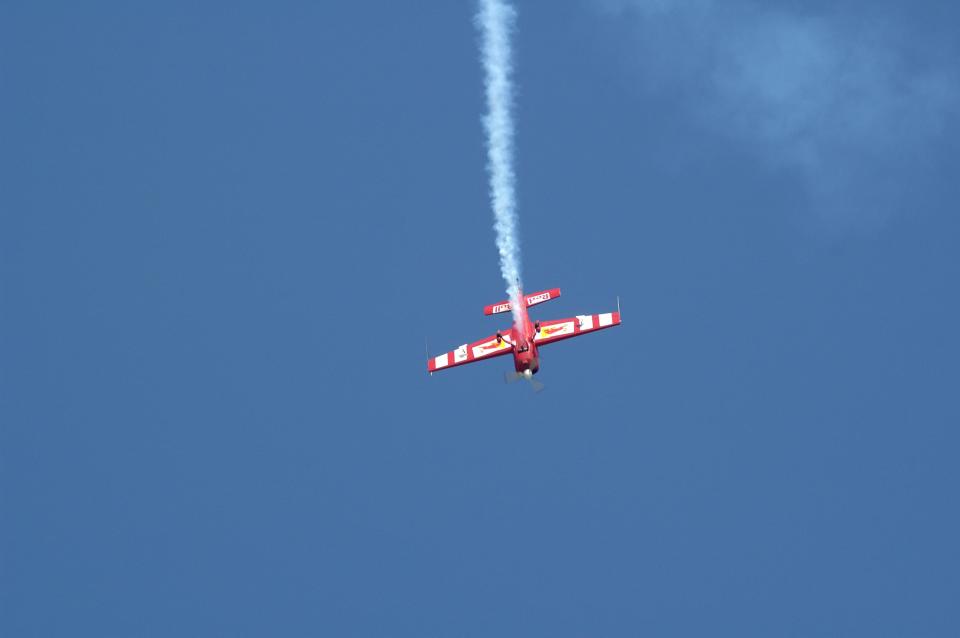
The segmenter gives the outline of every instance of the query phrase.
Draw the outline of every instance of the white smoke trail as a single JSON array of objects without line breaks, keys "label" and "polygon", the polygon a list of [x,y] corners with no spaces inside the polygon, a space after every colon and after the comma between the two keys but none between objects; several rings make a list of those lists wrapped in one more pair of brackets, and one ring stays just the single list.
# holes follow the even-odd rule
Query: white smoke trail
[{"label": "white smoke trail", "polygon": [[487,112],[483,120],[487,138],[488,164],[491,201],[495,218],[496,241],[499,254],[501,271],[513,309],[514,324],[519,326],[522,305],[519,298],[520,278],[520,254],[516,213],[515,178],[513,163],[513,149],[514,127],[512,114],[513,92],[511,75],[513,70],[510,36],[516,19],[516,10],[505,0],[480,0],[480,9],[477,19],[482,35],[482,58],[485,74]]}]

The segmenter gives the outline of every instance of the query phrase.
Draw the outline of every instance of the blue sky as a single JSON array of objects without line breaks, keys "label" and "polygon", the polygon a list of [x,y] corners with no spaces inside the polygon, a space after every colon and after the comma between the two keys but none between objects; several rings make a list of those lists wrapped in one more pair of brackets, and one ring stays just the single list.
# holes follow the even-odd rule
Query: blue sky
[{"label": "blue sky", "polygon": [[957,11],[950,3],[733,3],[562,0],[517,3],[517,174],[524,277],[528,290],[560,286],[565,296],[535,310],[543,319],[609,310],[622,297],[623,327],[543,349],[540,395],[502,383],[502,359],[426,378],[422,338],[436,351],[491,334],[501,324],[480,311],[503,297],[488,203],[482,128],[483,91],[472,3],[170,3],[144,8],[117,2],[3,4],[0,23],[0,419],[0,634],[14,636],[490,636],[955,636],[960,630],[960,517],[955,506],[960,343],[958,187]]}]

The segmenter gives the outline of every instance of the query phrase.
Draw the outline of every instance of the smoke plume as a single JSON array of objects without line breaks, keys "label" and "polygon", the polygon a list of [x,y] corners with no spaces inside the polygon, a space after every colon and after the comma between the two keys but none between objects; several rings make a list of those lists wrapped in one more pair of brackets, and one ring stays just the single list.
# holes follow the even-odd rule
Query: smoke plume
[{"label": "smoke plume", "polygon": [[482,36],[482,59],[485,75],[487,110],[483,122],[486,133],[491,202],[495,219],[496,240],[501,271],[512,306],[515,325],[519,325],[522,305],[519,298],[520,278],[520,253],[516,212],[515,179],[513,155],[514,139],[512,74],[513,70],[512,51],[510,37],[516,20],[516,10],[505,0],[480,0],[480,9],[476,20]]}]

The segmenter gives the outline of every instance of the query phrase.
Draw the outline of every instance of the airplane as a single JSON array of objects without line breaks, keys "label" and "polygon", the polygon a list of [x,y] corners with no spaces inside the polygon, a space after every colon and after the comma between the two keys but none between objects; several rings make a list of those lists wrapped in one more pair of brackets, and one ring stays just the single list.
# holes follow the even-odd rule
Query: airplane
[{"label": "airplane", "polygon": [[[618,297],[617,311],[599,314],[585,315],[562,319],[530,322],[528,308],[559,297],[562,293],[558,287],[524,296],[521,290],[517,298],[524,299],[520,321],[507,330],[502,330],[484,339],[460,346],[454,350],[434,357],[428,357],[427,366],[430,375],[438,371],[507,354],[513,354],[515,373],[505,373],[505,381],[510,382],[521,378],[530,381],[536,391],[543,390],[543,385],[531,377],[539,371],[540,363],[538,348],[543,345],[620,325],[621,319]],[[511,301],[502,301],[484,307],[484,314],[488,316],[512,311]]]}]

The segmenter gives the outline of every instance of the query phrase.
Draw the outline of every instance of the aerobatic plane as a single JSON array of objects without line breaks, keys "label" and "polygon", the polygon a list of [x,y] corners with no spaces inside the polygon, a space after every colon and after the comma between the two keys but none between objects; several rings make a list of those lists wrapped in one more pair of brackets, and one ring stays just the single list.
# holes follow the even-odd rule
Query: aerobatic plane
[{"label": "aerobatic plane", "polygon": [[[523,378],[532,382],[537,391],[544,387],[531,377],[538,372],[540,364],[538,348],[544,345],[619,325],[621,321],[619,308],[614,312],[579,316],[563,319],[530,322],[528,308],[561,296],[561,290],[556,288],[528,295],[518,294],[524,302],[519,323],[479,341],[462,345],[453,351],[428,358],[427,367],[430,374],[445,369],[508,354],[513,354],[515,372],[505,374],[505,380],[510,381]],[[484,307],[484,315],[490,315],[512,312],[511,301],[502,301]]]}]

